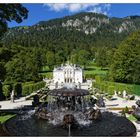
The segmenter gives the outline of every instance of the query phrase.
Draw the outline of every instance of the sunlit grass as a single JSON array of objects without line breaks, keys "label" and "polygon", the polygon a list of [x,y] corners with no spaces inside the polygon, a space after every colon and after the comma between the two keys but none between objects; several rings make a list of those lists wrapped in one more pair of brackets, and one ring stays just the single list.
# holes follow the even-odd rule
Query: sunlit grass
[{"label": "sunlit grass", "polygon": [[43,66],[42,69],[42,71],[50,71],[48,66]]},{"label": "sunlit grass", "polygon": [[[88,74],[99,75],[106,75],[108,71],[107,68],[104,69],[95,65],[97,64],[93,62],[90,62],[86,67],[86,69],[84,71],[84,75]],[[82,65],[82,67],[83,67],[83,66]]]},{"label": "sunlit grass", "polygon": [[9,119],[15,116],[16,115],[11,114],[7,114],[9,115],[0,116],[0,122],[3,123]]},{"label": "sunlit grass", "polygon": [[132,115],[130,115],[126,118],[129,119],[131,121],[136,121],[137,119]]},{"label": "sunlit grass", "polygon": [[51,78],[53,77],[53,73],[51,72],[47,72],[43,73],[39,73],[44,77],[49,78]]},{"label": "sunlit grass", "polygon": [[99,67],[95,66],[89,66],[91,67],[87,67],[84,71],[84,75],[89,74],[99,75],[103,75],[107,74],[107,70],[103,70]]},{"label": "sunlit grass", "polygon": [[48,66],[43,66],[41,71],[40,74],[44,77],[48,78],[52,78],[53,76],[52,70],[51,72]]}]

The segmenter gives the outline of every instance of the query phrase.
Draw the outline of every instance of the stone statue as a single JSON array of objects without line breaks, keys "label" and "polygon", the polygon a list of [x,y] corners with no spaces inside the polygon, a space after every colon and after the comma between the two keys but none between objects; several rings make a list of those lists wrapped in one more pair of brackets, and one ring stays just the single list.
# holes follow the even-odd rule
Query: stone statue
[{"label": "stone statue", "polygon": [[55,85],[55,89],[59,88],[58,87],[58,82],[56,82]]},{"label": "stone statue", "polygon": [[46,108],[42,108],[36,107],[35,110],[35,115],[38,119],[42,119],[49,120],[51,119],[51,113],[47,111],[47,109]]},{"label": "stone statue", "polygon": [[118,95],[121,95],[121,91],[118,91]]},{"label": "stone statue", "polygon": [[123,94],[123,98],[126,98],[127,92],[126,94],[126,90],[124,90],[122,94]]},{"label": "stone statue", "polygon": [[86,111],[85,114],[89,120],[93,120],[91,121],[97,120],[95,121],[101,120],[102,116],[102,115],[99,109],[96,109],[96,110],[92,108],[91,107],[88,111],[87,109],[87,113]]},{"label": "stone statue", "polygon": [[91,96],[90,101],[91,105],[94,107],[97,101],[97,99],[95,99],[92,97]]},{"label": "stone statue", "polygon": [[94,120],[101,120],[102,117],[101,112],[98,108],[95,112],[94,116]]},{"label": "stone statue", "polygon": [[66,114],[65,116],[64,114],[63,121],[63,125],[62,123],[63,127],[68,127],[68,125],[74,125],[76,122],[74,116],[71,114]]},{"label": "stone statue", "polygon": [[135,100],[135,95],[130,95],[129,98],[129,100]]},{"label": "stone statue", "polygon": [[38,95],[34,95],[33,98],[33,100],[32,105],[35,106],[39,105],[39,96]]},{"label": "stone statue", "polygon": [[79,89],[81,89],[81,83],[79,81]]},{"label": "stone statue", "polygon": [[96,103],[97,106],[100,107],[105,107],[105,103],[103,97],[99,97]]},{"label": "stone statue", "polygon": [[115,89],[114,94],[115,98],[117,95],[117,91]]},{"label": "stone statue", "polygon": [[135,106],[131,107],[133,108],[133,113],[132,113],[135,118],[137,119],[137,123],[139,123],[140,125],[140,100],[138,100],[136,101],[137,107]]},{"label": "stone statue", "polygon": [[11,102],[14,103],[14,90],[12,90],[11,95]]}]

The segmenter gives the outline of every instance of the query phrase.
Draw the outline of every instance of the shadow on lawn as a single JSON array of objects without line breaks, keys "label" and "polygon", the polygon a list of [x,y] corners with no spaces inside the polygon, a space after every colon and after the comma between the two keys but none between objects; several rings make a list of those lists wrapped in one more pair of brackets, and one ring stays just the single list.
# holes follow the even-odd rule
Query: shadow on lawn
[{"label": "shadow on lawn", "polygon": [[39,71],[39,73],[44,73],[53,72],[51,70],[48,70],[44,71]]},{"label": "shadow on lawn", "polygon": [[97,70],[106,71],[110,69],[107,68],[97,68],[99,69],[95,68],[86,68],[85,70],[90,71]]},{"label": "shadow on lawn", "polygon": [[85,70],[90,71],[97,70],[94,68],[85,68]]}]

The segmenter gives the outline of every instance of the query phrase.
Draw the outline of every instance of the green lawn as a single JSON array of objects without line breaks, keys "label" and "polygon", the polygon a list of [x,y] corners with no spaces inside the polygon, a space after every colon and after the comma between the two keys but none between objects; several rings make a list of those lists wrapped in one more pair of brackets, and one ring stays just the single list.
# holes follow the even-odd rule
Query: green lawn
[{"label": "green lawn", "polygon": [[[93,62],[92,62],[88,65],[87,65],[85,70],[84,71],[84,75],[88,74],[99,75],[106,75],[107,74],[107,70],[101,69],[101,67],[95,66],[97,65]],[[43,66],[43,67],[40,73],[43,77],[52,78],[53,74],[52,75],[52,71],[49,70],[48,66]],[[81,66],[82,68],[84,67],[82,66]]]},{"label": "green lawn", "polygon": [[[88,74],[99,75],[106,75],[108,70],[107,69],[107,68],[102,69],[101,67],[96,66],[96,63],[92,61],[86,66],[86,69],[84,71],[84,75]],[[84,67],[82,66],[81,66],[82,68]]]},{"label": "green lawn", "polygon": [[44,77],[48,78],[52,78],[53,74],[52,71],[50,71],[48,66],[43,66],[41,71],[40,74]]},{"label": "green lawn", "polygon": [[42,68],[42,72],[46,71],[50,71],[48,66],[43,66]]},{"label": "green lawn", "polygon": [[3,123],[14,116],[16,115],[11,114],[7,114],[9,115],[0,116],[0,122]]},{"label": "green lawn", "polygon": [[102,70],[101,67],[96,66],[92,65],[93,66],[87,66],[85,70],[84,71],[84,75],[89,74],[99,75],[103,75],[107,74],[107,70]]},{"label": "green lawn", "polygon": [[130,115],[126,118],[129,119],[131,121],[136,121],[137,119],[132,115]]},{"label": "green lawn", "polygon": [[40,73],[43,77],[50,78],[54,77],[53,76],[53,73],[51,72],[48,72],[44,73]]}]

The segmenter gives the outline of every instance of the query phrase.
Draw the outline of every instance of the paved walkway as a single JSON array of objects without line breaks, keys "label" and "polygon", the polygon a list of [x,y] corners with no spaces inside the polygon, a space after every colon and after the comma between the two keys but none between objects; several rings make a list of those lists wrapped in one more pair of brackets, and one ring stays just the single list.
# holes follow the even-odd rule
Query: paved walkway
[{"label": "paved walkway", "polygon": [[[113,100],[109,101],[111,100],[107,100],[105,101],[106,107],[107,108],[116,108],[127,107],[125,106],[129,107],[132,107],[132,105],[137,105],[135,104],[136,100],[126,100],[117,96],[116,98],[114,95],[114,99],[115,98],[118,100]],[[24,99],[28,97],[22,97],[19,99],[15,100],[14,104],[13,102],[12,104],[10,100],[8,101],[0,101],[1,108],[0,109],[12,109],[19,108],[25,105],[32,105],[32,100],[26,100]],[[35,94],[34,92],[33,95]]]},{"label": "paved walkway", "polygon": [[15,100],[15,101],[13,104],[10,100],[6,101],[0,101],[0,104],[1,108],[0,109],[14,109],[22,107],[26,105],[32,105],[32,100],[25,100],[25,97],[21,97],[20,99]]},{"label": "paved walkway", "polygon": [[[106,100],[105,103],[107,108],[116,108],[121,107],[119,108],[124,107],[128,106],[126,107],[132,107],[132,105],[136,105],[136,100],[138,99],[134,100],[128,100],[121,98],[117,96],[115,97],[114,95],[114,98],[116,98],[116,100]],[[139,99],[140,99],[140,98],[139,97]]]},{"label": "paved walkway", "polygon": [[140,137],[140,132],[137,132],[137,137]]}]

